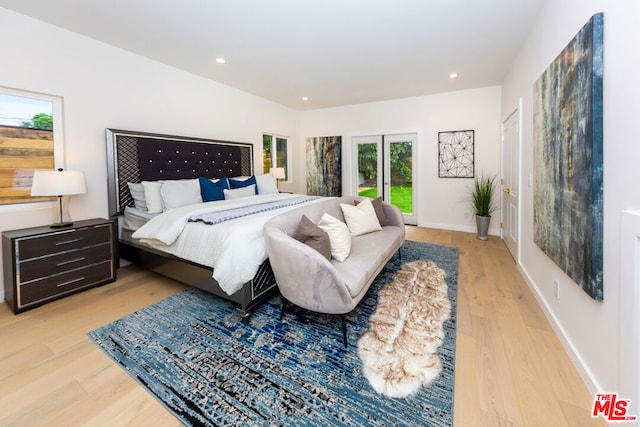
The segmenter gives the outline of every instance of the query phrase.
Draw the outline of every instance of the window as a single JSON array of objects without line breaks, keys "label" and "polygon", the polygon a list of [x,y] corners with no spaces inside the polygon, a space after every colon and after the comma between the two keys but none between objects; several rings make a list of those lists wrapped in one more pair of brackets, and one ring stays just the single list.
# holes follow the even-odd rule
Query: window
[{"label": "window", "polygon": [[264,173],[268,173],[272,167],[283,167],[285,170],[285,181],[289,181],[288,146],[288,138],[286,137],[267,134],[263,134],[263,167]]},{"label": "window", "polygon": [[30,192],[33,175],[35,169],[52,170],[62,166],[62,99],[58,97],[0,87],[0,205],[46,200],[50,198],[31,197]]}]

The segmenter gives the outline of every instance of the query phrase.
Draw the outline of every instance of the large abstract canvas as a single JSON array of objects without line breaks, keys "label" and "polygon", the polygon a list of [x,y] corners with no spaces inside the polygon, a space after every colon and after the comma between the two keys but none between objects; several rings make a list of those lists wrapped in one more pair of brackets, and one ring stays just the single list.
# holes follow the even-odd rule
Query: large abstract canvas
[{"label": "large abstract canvas", "polygon": [[341,136],[335,136],[331,137],[316,137],[308,138],[306,150],[307,160],[306,164],[307,168],[307,195],[313,195],[331,197],[338,197],[342,195],[342,179]]},{"label": "large abstract canvas", "polygon": [[535,83],[534,92],[534,241],[567,275],[595,300],[603,300],[603,131],[602,114],[603,104],[602,81],[603,59],[603,13],[593,16]]}]

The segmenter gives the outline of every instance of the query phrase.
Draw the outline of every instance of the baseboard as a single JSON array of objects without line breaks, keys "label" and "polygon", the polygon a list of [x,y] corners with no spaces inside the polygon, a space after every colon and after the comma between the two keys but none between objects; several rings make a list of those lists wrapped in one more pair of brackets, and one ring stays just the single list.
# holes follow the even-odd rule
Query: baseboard
[{"label": "baseboard", "polygon": [[539,304],[566,352],[592,396],[603,390],[596,380],[566,332],[550,308],[542,295],[534,285],[534,282],[524,267],[518,262],[518,269],[527,283]]},{"label": "baseboard", "polygon": [[[466,226],[446,224],[434,223],[421,223],[417,225],[420,227],[439,229],[452,231],[456,231],[473,233],[477,233],[477,229],[475,225]],[[500,236],[500,228],[490,228],[488,234],[495,236]]]}]

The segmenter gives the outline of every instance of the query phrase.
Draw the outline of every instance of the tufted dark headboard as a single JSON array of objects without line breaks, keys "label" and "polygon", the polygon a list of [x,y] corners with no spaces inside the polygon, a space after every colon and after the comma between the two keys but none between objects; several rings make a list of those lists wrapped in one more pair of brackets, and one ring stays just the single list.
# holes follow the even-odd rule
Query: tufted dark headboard
[{"label": "tufted dark headboard", "polygon": [[126,206],[133,206],[133,201],[127,183],[132,182],[151,181],[165,179],[187,179],[200,177],[215,178],[253,175],[253,144],[155,134],[111,129],[106,129],[108,173],[109,216],[120,215]]}]

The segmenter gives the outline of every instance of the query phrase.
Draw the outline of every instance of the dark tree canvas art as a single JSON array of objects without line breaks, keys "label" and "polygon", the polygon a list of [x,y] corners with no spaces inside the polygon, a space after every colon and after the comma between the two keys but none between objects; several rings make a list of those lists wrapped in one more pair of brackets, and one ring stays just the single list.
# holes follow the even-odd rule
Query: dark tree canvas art
[{"label": "dark tree canvas art", "polygon": [[335,136],[331,137],[312,137],[307,139],[306,155],[307,157],[307,194],[312,195],[330,197],[338,197],[342,195],[342,179],[341,136]]},{"label": "dark tree canvas art", "polygon": [[602,81],[603,59],[603,13],[592,17],[534,84],[534,241],[564,272],[595,300],[603,300],[603,127],[602,118],[603,104]]}]

